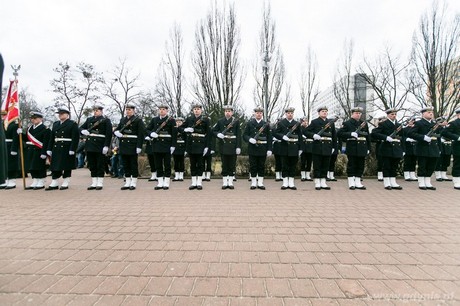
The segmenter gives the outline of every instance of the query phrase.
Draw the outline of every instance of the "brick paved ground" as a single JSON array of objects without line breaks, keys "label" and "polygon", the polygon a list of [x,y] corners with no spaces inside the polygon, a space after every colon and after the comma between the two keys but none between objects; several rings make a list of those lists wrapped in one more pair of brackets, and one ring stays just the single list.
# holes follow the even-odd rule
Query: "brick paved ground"
[{"label": "brick paved ground", "polygon": [[50,192],[14,190],[0,191],[0,305],[42,304],[51,305],[320,305],[395,305],[451,305],[460,304],[460,192],[454,190],[451,183],[437,183],[438,191],[419,191],[414,183],[401,182],[405,191],[386,191],[378,181],[366,180],[368,191],[348,191],[345,180],[332,183],[333,191],[315,191],[311,182],[297,182],[298,191],[280,191],[280,184],[271,180],[266,182],[268,191],[249,191],[249,183],[242,179],[236,182],[236,190],[220,190],[221,181],[217,179],[205,184],[204,191],[188,191],[189,181],[174,183],[169,191],[153,191],[154,183],[141,180],[137,191],[120,191],[121,180],[107,179],[103,191],[86,191],[88,170],[80,169],[74,173],[71,190]]}]

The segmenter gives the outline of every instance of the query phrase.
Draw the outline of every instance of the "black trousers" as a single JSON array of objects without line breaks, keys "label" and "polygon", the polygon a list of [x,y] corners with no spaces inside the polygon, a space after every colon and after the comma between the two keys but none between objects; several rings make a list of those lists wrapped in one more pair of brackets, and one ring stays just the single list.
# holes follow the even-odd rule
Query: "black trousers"
[{"label": "black trousers", "polygon": [[155,163],[155,164],[157,168],[157,177],[162,178],[160,177],[164,177],[169,178],[171,175],[171,155],[168,151],[168,153],[154,153]]},{"label": "black trousers", "polygon": [[361,156],[353,156],[347,155],[348,159],[347,168],[347,176],[350,177],[362,177],[364,171],[365,163],[365,157]]},{"label": "black trousers", "polygon": [[382,157],[383,166],[382,168],[384,177],[396,177],[397,173],[397,169],[399,165],[400,159],[401,158],[386,157]]},{"label": "black trousers", "polygon": [[212,155],[210,154],[208,155],[207,155],[203,157],[204,163],[204,171],[209,172],[211,172],[212,167],[211,163],[212,165]]},{"label": "black trousers", "polygon": [[451,162],[451,155],[441,154],[437,161],[435,170],[438,171],[447,171],[447,169],[449,166]]},{"label": "black trousers", "polygon": [[328,170],[328,171],[333,172],[335,171],[335,165],[337,160],[337,156],[339,155],[335,154],[332,154],[330,157],[329,165]]},{"label": "black trousers", "polygon": [[436,165],[437,157],[428,157],[418,156],[418,166],[417,175],[420,177],[431,177],[435,169]]},{"label": "black trousers", "polygon": [[298,160],[298,156],[297,155],[295,156],[282,156],[282,176],[285,177],[294,177],[296,173],[296,168]]},{"label": "black trousers", "polygon": [[90,171],[91,175],[91,177],[104,177],[105,169],[106,162],[105,157],[102,153],[96,152],[87,152],[86,154],[88,167]]},{"label": "black trousers", "polygon": [[32,178],[37,179],[35,178],[41,179],[46,177],[46,170],[44,169],[42,170],[30,170],[29,173],[30,173]]},{"label": "black trousers", "polygon": [[301,155],[301,165],[300,170],[303,171],[311,171],[312,161],[312,153],[307,152],[303,152]]},{"label": "black trousers", "polygon": [[377,170],[378,172],[382,172],[383,170],[383,157],[379,155],[376,154],[377,164]]},{"label": "black trousers", "polygon": [[147,155],[149,163],[149,164],[151,171],[151,172],[155,172],[157,171],[155,163],[155,159],[153,154],[149,154]]},{"label": "black trousers", "polygon": [[460,155],[455,155],[454,154],[453,159],[452,176],[455,177],[460,177]]},{"label": "black trousers", "polygon": [[254,179],[257,175],[260,177],[264,177],[265,173],[265,169],[266,155],[259,156],[249,155],[250,174]]},{"label": "black trousers", "polygon": [[281,172],[282,170],[282,159],[280,155],[278,154],[276,154],[274,155],[275,159],[275,172]]},{"label": "black trousers", "polygon": [[122,161],[125,174],[125,177],[131,177],[136,178],[139,176],[138,167],[138,155],[121,155],[122,157]]},{"label": "black trousers", "polygon": [[415,172],[416,168],[417,157],[414,155],[407,155],[407,153],[404,157],[404,160],[403,171],[407,172],[407,171],[411,172]]},{"label": "black trousers", "polygon": [[325,178],[327,177],[327,173],[329,170],[329,168],[331,156],[327,155],[322,155],[312,154],[312,158],[314,171],[314,178]]},{"label": "black trousers", "polygon": [[71,174],[72,170],[60,170],[58,171],[52,171],[52,179],[57,179],[61,177],[66,178],[71,177]]},{"label": "black trousers", "polygon": [[237,156],[235,154],[227,155],[222,154],[221,156],[222,166],[222,175],[223,177],[228,176],[233,176],[235,171],[236,165],[236,160]]},{"label": "black trousers", "polygon": [[8,171],[8,179],[14,179],[19,178],[19,171],[15,170],[10,170],[12,171]]},{"label": "black trousers", "polygon": [[185,159],[184,155],[173,155],[174,165],[174,171],[177,172],[184,172],[185,170]]},{"label": "black trousers", "polygon": [[190,168],[191,176],[202,176],[202,175],[204,168],[203,162],[203,158],[202,154],[189,154],[190,162]]}]

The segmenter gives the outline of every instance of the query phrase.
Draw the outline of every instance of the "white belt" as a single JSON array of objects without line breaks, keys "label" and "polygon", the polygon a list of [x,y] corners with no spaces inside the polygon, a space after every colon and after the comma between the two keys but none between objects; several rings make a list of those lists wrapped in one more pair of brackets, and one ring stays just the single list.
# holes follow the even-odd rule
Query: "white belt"
[{"label": "white belt", "polygon": [[5,142],[13,142],[13,139],[5,139]]},{"label": "white belt", "polygon": [[332,141],[332,138],[330,137],[321,137],[321,139],[319,140],[326,141]]},{"label": "white belt", "polygon": [[313,139],[305,139],[305,142],[313,142]]},{"label": "white belt", "polygon": [[207,135],[203,134],[195,133],[191,133],[191,136],[194,137],[204,137]]},{"label": "white belt", "polygon": [[431,137],[431,140],[438,140],[438,138],[436,137]]},{"label": "white belt", "polygon": [[90,133],[88,136],[96,137],[105,138],[106,136],[102,134],[96,134]]},{"label": "white belt", "polygon": [[138,136],[136,135],[131,135],[123,134],[123,138],[138,138]]},{"label": "white belt", "polygon": [[158,136],[161,138],[171,138],[172,136],[168,134],[159,134]]},{"label": "white belt", "polygon": [[392,143],[393,142],[395,142],[399,143],[401,141],[398,139],[393,139]]},{"label": "white belt", "polygon": [[185,143],[185,141],[183,140],[177,140],[177,143]]},{"label": "white belt", "polygon": [[291,138],[287,141],[290,142],[298,142],[298,139],[292,138]]},{"label": "white belt", "polygon": [[34,145],[32,142],[28,141],[27,140],[26,145]]},{"label": "white belt", "polygon": [[237,137],[235,136],[224,136],[224,138],[230,139],[234,139]]},{"label": "white belt", "polygon": [[360,137],[356,138],[352,137],[353,138],[349,138],[346,140],[351,141],[357,140],[360,141],[364,141],[368,140],[364,137]]},{"label": "white belt", "polygon": [[55,142],[56,141],[71,142],[73,140],[70,138],[55,138]]},{"label": "white belt", "polygon": [[257,140],[256,143],[257,144],[265,144],[268,142],[266,141]]}]

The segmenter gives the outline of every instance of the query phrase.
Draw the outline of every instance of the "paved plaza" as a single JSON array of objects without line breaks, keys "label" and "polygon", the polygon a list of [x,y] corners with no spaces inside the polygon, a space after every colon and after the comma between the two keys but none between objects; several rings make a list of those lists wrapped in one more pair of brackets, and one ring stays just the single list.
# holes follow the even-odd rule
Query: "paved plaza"
[{"label": "paved plaza", "polygon": [[296,181],[298,191],[280,190],[281,183],[266,179],[267,190],[249,190],[249,182],[244,178],[235,182],[236,190],[220,190],[221,179],[204,182],[204,190],[188,191],[190,181],[172,182],[170,191],[153,191],[156,182],[140,180],[136,191],[121,191],[122,180],[107,178],[103,191],[86,191],[90,182],[88,169],[78,169],[73,175],[70,189],[65,191],[25,191],[21,189],[0,191],[0,305],[265,305],[460,305],[460,192],[453,189],[452,182],[435,183],[438,191],[419,191],[416,182],[401,182],[404,191],[383,190],[383,183],[370,178],[363,181],[369,190],[348,190],[345,178],[330,184],[332,191],[315,191],[313,183]]}]

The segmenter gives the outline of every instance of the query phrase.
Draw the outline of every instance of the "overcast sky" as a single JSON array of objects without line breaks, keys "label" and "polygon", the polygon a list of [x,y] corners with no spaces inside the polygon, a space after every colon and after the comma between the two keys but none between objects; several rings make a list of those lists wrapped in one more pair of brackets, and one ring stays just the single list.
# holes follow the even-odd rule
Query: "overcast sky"
[{"label": "overcast sky", "polygon": [[[76,0],[72,1],[50,0],[9,0],[2,3],[0,50],[6,63],[5,80],[12,76],[11,64],[21,64],[20,77],[20,86],[27,87],[41,106],[51,105],[54,95],[48,82],[54,77],[53,70],[62,60],[74,64],[82,61],[94,65],[97,71],[105,72],[118,63],[119,58],[127,58],[127,65],[141,74],[142,88],[153,88],[158,65],[164,52],[165,42],[168,38],[170,29],[175,21],[182,26],[186,60],[190,60],[197,21],[205,17],[210,7],[211,0]],[[432,0],[271,0],[270,2],[279,42],[284,56],[293,98],[293,105],[299,105],[298,83],[300,78],[300,71],[309,44],[318,57],[321,89],[331,86],[337,60],[342,53],[344,39],[353,39],[355,44],[355,58],[356,62],[365,55],[371,58],[380,52],[386,44],[390,45],[405,58],[411,49],[411,39],[420,17],[432,4]],[[258,36],[264,0],[234,0],[241,36],[241,59],[246,68],[246,81],[241,100],[248,108],[253,106],[252,95],[253,86],[252,64],[255,60]],[[460,1],[449,0],[448,5],[451,11],[460,12]],[[187,73],[186,77],[191,77],[191,73]]]}]

